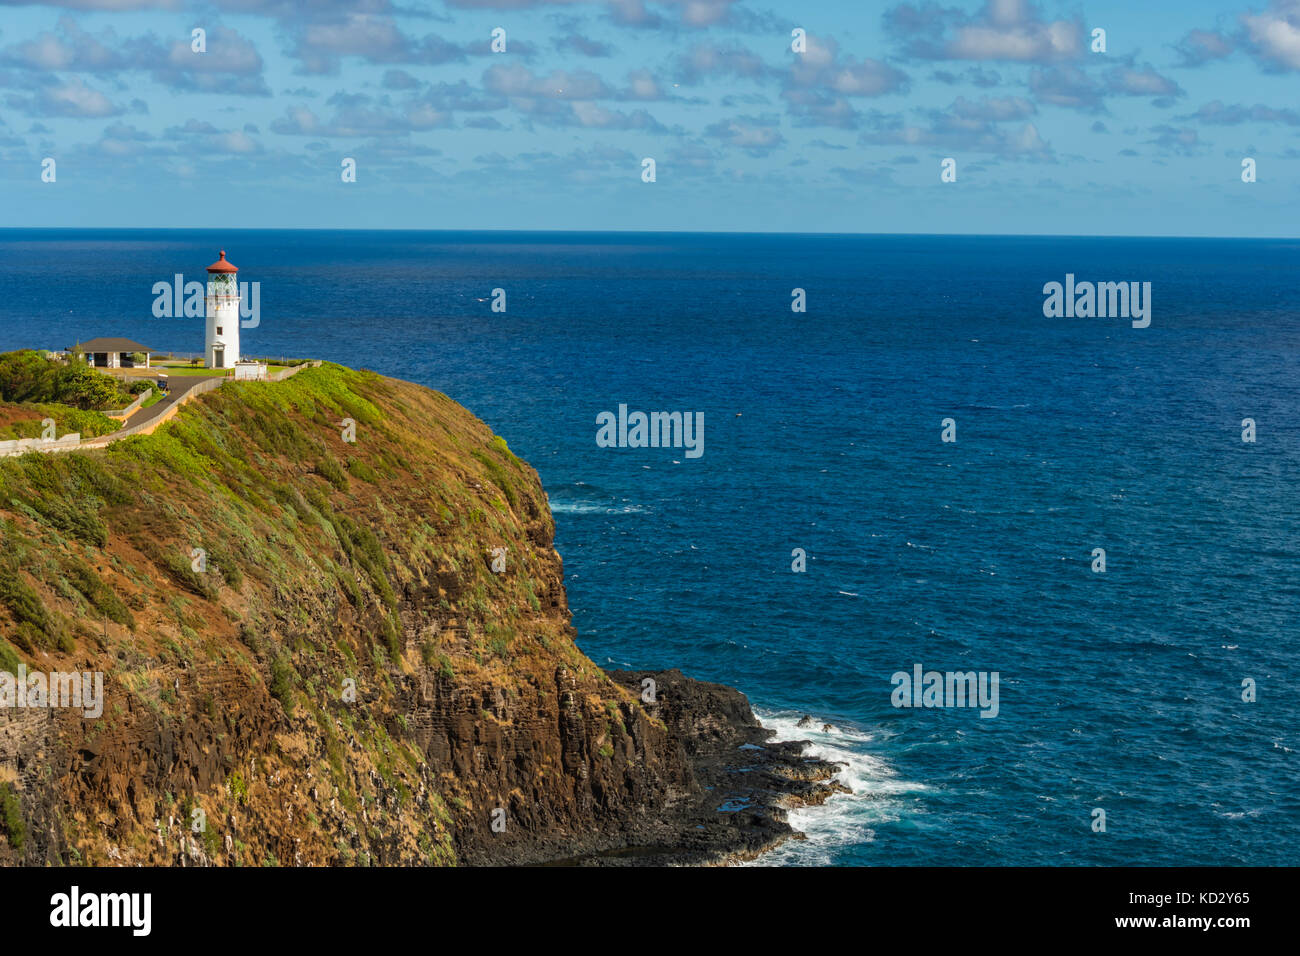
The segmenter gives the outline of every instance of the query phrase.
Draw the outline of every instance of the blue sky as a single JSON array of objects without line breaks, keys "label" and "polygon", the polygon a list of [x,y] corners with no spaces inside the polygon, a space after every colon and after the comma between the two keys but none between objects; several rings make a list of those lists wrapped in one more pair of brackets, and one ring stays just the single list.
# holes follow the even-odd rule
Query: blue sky
[{"label": "blue sky", "polygon": [[[0,226],[446,228],[1297,236],[1300,228],[1300,0],[1101,2],[920,2],[720,0],[226,0],[219,5],[178,0],[0,0]],[[940,182],[940,162],[956,159],[957,181]],[[1240,180],[1244,157],[1256,160],[1258,182]],[[357,182],[340,180],[344,157],[356,159]],[[657,182],[641,182],[644,157],[655,158]],[[206,30],[206,53],[191,51],[192,29]],[[495,27],[506,30],[506,52],[489,48]],[[40,181],[45,157],[55,158],[57,180]],[[807,32],[806,52],[790,49],[795,27]],[[1096,28],[1106,30],[1106,52],[1091,50]]]}]

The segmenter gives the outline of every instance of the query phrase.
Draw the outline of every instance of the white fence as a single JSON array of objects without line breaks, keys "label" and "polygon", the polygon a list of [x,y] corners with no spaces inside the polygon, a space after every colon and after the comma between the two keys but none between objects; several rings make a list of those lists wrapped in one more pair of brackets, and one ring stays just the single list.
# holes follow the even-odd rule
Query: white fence
[{"label": "white fence", "polygon": [[145,400],[153,393],[153,389],[149,388],[140,393],[135,400],[125,408],[119,411],[106,411],[102,413],[111,418],[119,418],[124,419],[128,417],[138,409]]},{"label": "white fence", "polygon": [[0,457],[22,454],[31,451],[43,451],[66,450],[80,446],[81,438],[79,433],[68,433],[56,439],[31,438],[0,441]]}]

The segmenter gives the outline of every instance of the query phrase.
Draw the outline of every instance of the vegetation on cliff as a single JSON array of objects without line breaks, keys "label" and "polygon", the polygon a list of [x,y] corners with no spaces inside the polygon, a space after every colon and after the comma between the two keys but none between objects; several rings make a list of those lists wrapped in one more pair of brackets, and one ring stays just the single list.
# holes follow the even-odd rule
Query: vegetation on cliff
[{"label": "vegetation on cliff", "polygon": [[51,360],[38,351],[28,349],[0,354],[0,402],[29,404],[55,403],[79,410],[120,408],[130,403],[133,397],[149,385],[143,382],[126,383],[97,371],[80,360],[68,362]]},{"label": "vegetation on cliff", "polygon": [[[587,848],[617,843],[631,811],[669,805],[691,786],[681,755],[632,692],[616,685],[574,647],[549,509],[536,474],[481,422],[439,392],[327,363],[279,383],[229,383],[189,405],[152,435],[123,439],[100,451],[23,455],[0,463],[0,670],[103,671],[106,701],[101,717],[0,710],[0,787],[5,787],[0,862],[277,864],[454,863],[509,851],[513,859],[545,859],[576,834]],[[355,422],[355,441],[346,441],[345,418]]]}]

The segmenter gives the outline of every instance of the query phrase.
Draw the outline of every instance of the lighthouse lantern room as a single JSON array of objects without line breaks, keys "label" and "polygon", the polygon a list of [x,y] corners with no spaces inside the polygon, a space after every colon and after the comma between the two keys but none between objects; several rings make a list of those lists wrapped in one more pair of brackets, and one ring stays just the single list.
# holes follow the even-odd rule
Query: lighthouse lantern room
[{"label": "lighthouse lantern room", "polygon": [[208,368],[233,368],[240,360],[239,331],[240,327],[239,288],[236,276],[238,268],[226,260],[226,253],[222,249],[218,261],[207,267],[208,279],[205,304],[206,326],[206,339],[205,358]]}]

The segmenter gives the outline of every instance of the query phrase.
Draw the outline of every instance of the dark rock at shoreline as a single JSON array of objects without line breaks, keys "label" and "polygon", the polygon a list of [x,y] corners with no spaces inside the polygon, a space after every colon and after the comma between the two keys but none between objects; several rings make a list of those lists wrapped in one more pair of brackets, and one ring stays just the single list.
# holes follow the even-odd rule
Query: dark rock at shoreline
[{"label": "dark rock at shoreline", "polygon": [[841,766],[803,755],[805,741],[771,742],[774,732],[759,725],[744,694],[728,686],[690,679],[676,669],[667,671],[607,671],[614,681],[640,695],[646,677],[655,682],[655,702],[642,701],[653,719],[661,720],[684,754],[693,785],[652,819],[628,822],[629,827],[624,844],[552,861],[562,865],[719,865],[749,860],[791,838],[803,838],[787,822],[788,809],[821,804],[836,792],[851,792],[834,778]]}]

